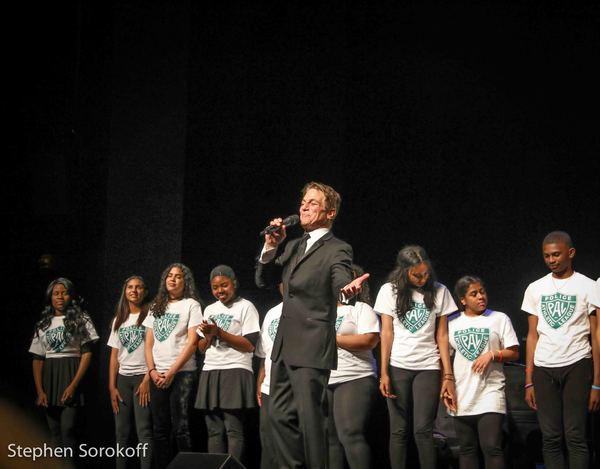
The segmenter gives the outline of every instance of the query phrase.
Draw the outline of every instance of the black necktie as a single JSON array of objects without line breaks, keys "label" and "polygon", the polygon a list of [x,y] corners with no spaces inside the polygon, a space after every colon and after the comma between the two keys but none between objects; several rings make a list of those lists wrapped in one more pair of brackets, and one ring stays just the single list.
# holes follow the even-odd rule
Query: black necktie
[{"label": "black necktie", "polygon": [[301,260],[304,255],[306,251],[307,242],[310,237],[309,233],[305,233],[297,247],[295,259],[294,263],[294,267],[295,267],[297,263]]}]

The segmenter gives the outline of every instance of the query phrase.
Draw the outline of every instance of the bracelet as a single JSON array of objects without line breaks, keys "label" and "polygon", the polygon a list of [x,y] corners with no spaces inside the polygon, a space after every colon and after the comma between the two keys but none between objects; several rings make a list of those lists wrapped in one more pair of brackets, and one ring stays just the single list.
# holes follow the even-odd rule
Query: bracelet
[{"label": "bracelet", "polygon": [[148,371],[148,375],[151,376],[151,372],[156,370],[156,368],[153,368]]},{"label": "bracelet", "polygon": [[600,386],[597,386],[592,384],[591,387],[592,389],[596,390],[600,390]]},{"label": "bracelet", "polygon": [[526,389],[534,386],[534,384],[533,383],[529,383],[524,385],[524,389]]},{"label": "bracelet", "polygon": [[502,362],[503,362],[503,357],[502,350],[499,350],[498,352],[499,356],[499,360],[497,361]]},{"label": "bracelet", "polygon": [[456,380],[452,377],[444,377],[443,380],[446,381],[454,381]]},{"label": "bracelet", "polygon": [[454,377],[453,373],[445,373],[444,376],[445,377],[447,376]]}]

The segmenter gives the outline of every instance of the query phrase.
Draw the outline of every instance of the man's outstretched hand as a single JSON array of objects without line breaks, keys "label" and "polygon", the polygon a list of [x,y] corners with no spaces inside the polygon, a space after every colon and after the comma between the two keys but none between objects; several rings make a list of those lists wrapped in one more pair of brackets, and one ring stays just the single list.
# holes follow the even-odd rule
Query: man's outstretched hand
[{"label": "man's outstretched hand", "polygon": [[340,290],[340,291],[347,299],[352,297],[356,295],[360,291],[362,287],[362,283],[370,277],[370,273],[366,273],[358,277],[351,282]]}]

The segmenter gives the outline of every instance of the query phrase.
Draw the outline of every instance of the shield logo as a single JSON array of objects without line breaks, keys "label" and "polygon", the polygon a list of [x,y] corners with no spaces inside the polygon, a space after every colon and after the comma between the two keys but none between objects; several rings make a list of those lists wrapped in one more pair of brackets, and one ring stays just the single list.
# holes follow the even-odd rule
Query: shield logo
[{"label": "shield logo", "polygon": [[541,307],[542,315],[547,324],[554,329],[558,329],[570,319],[575,311],[577,300],[577,295],[566,295],[558,293],[551,295],[542,295],[541,300]]},{"label": "shield logo", "polygon": [[59,327],[52,329],[46,331],[46,337],[49,347],[55,352],[62,352],[66,346],[70,338],[68,333],[66,331],[64,326],[59,326]]},{"label": "shield logo", "polygon": [[272,342],[273,340],[274,342],[276,335],[277,331],[280,319],[281,318],[277,318],[273,320],[272,320],[268,327],[268,334]]},{"label": "shield logo", "polygon": [[429,310],[424,303],[411,302],[412,306],[410,310],[406,313],[404,317],[400,319],[401,324],[406,328],[409,332],[414,333],[423,327],[423,325],[427,323],[430,315],[430,311]]},{"label": "shield logo", "polygon": [[340,316],[336,318],[335,327],[336,332],[338,332],[341,325],[345,317],[345,314],[344,316]]},{"label": "shield logo", "polygon": [[489,341],[489,328],[476,328],[470,327],[466,329],[455,331],[454,336],[455,342],[458,350],[464,357],[470,361],[474,361],[486,348]]},{"label": "shield logo", "polygon": [[225,331],[228,331],[231,325],[233,318],[233,316],[221,313],[220,314],[212,315],[208,318],[211,320],[216,323],[219,328]]},{"label": "shield logo", "polygon": [[155,317],[153,326],[154,336],[161,342],[165,341],[174,330],[179,320],[179,314],[166,313],[160,317]]},{"label": "shield logo", "polygon": [[119,339],[124,348],[130,353],[134,352],[139,346],[143,342],[144,334],[144,326],[139,326],[134,325],[126,327],[120,327],[118,333]]}]

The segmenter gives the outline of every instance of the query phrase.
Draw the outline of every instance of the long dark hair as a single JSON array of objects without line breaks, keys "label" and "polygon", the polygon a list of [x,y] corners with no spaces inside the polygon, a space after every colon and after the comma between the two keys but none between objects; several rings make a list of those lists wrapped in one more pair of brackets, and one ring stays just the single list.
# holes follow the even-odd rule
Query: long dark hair
[{"label": "long dark hair", "polygon": [[128,283],[132,280],[137,279],[144,285],[145,295],[140,306],[141,310],[136,325],[141,326],[148,313],[148,303],[145,298],[148,290],[144,279],[140,276],[136,275],[132,275],[125,280],[123,284],[120,296],[115,309],[114,322],[113,330],[118,331],[119,327],[125,322],[131,313],[129,302],[126,298],[126,288]]},{"label": "long dark hair", "polygon": [[419,289],[423,294],[426,307],[430,310],[435,306],[436,276],[428,256],[424,248],[417,245],[409,245],[402,248],[397,255],[395,269],[389,274],[388,281],[393,285],[393,290],[396,295],[396,313],[399,319],[402,319],[411,308],[411,304],[413,291],[417,289],[408,281],[408,273],[411,267],[424,263],[427,265],[429,273],[428,279],[424,286]]},{"label": "long dark hair", "polygon": [[458,279],[456,283],[454,288],[454,292],[456,297],[459,308],[464,311],[465,308],[461,301],[465,296],[471,284],[480,283],[483,288],[485,288],[485,284],[482,279],[476,276],[470,275],[465,275]]},{"label": "long dark hair", "polygon": [[155,317],[160,317],[165,314],[168,304],[169,297],[166,288],[166,279],[168,274],[172,268],[177,267],[182,270],[184,278],[184,285],[183,298],[192,298],[202,304],[203,304],[197,290],[193,274],[190,268],[181,263],[172,263],[162,273],[159,286],[158,291],[155,297],[152,301],[150,309]]},{"label": "long dark hair", "polygon": [[87,312],[82,309],[80,305],[80,299],[77,297],[73,283],[67,278],[61,277],[51,281],[46,290],[45,297],[45,306],[41,314],[41,319],[35,324],[35,335],[39,337],[39,333],[48,329],[54,316],[54,309],[52,305],[52,295],[54,287],[59,284],[63,285],[70,297],[69,302],[65,304],[64,317],[64,325],[67,335],[75,339],[84,340],[90,337],[86,324],[92,321]]}]

